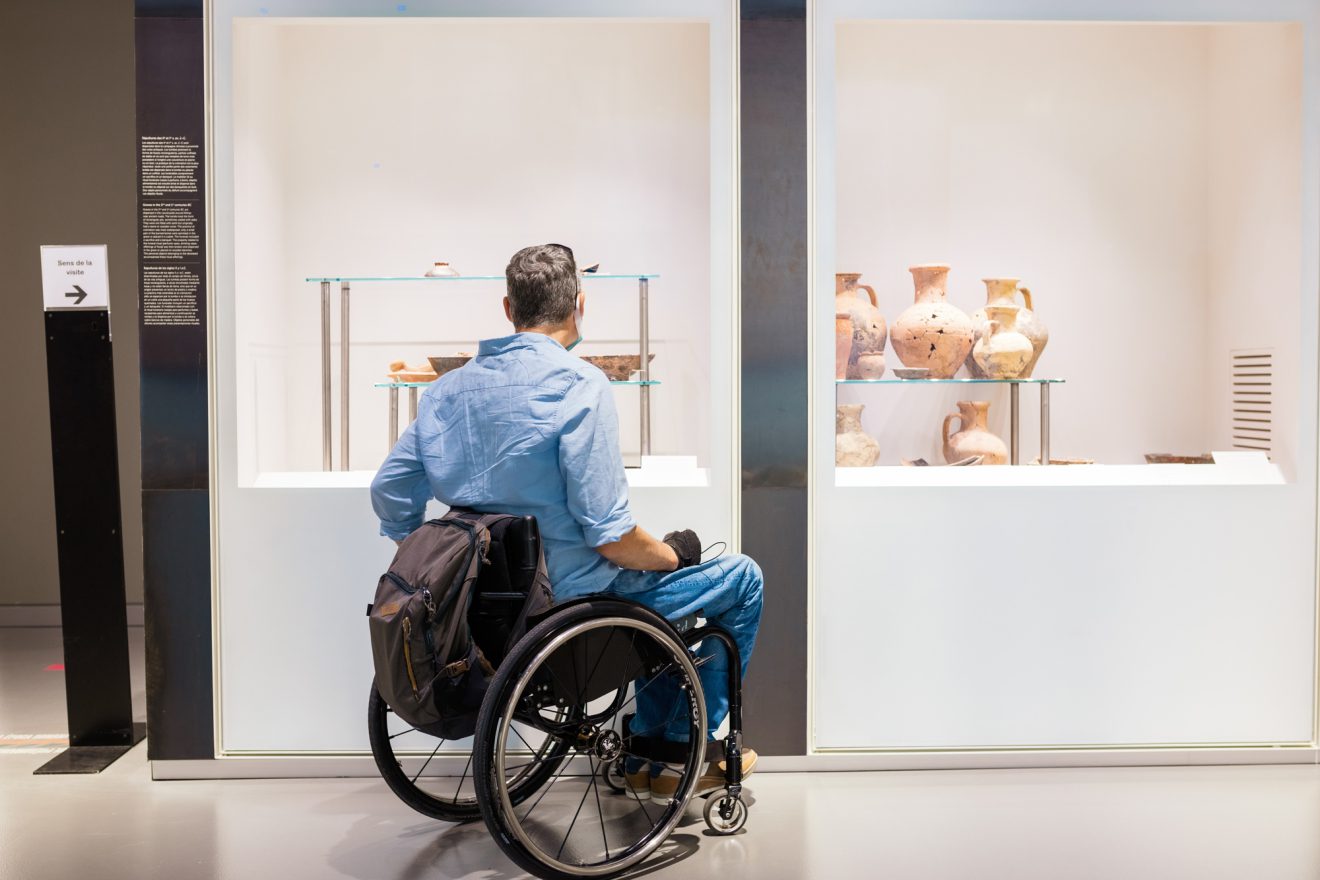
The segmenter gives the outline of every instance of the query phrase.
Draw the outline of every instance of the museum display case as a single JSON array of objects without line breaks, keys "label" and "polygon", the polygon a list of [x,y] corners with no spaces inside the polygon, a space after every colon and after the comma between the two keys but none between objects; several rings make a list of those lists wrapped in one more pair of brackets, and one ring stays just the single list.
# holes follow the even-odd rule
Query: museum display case
[{"label": "museum display case", "polygon": [[[812,11],[813,116],[812,425],[813,444],[812,747],[820,753],[922,750],[1247,748],[1312,742],[1314,732],[1317,191],[1314,12],[1291,3],[1087,3],[954,0],[922,7],[884,0],[820,0]],[[856,668],[867,672],[868,699],[858,704]]]},{"label": "museum display case", "polygon": [[[703,0],[617,4],[585,0],[560,4],[426,2],[402,4],[221,1],[209,12],[214,237],[215,580],[218,746],[221,755],[365,753],[362,712],[372,671],[361,608],[394,549],[378,532],[367,491],[375,470],[411,419],[428,384],[475,352],[479,340],[512,333],[503,312],[504,268],[513,252],[532,243],[563,242],[575,251],[586,299],[584,341],[573,350],[604,369],[612,382],[634,516],[654,533],[687,526],[716,541],[735,532],[736,269],[735,265],[734,5]],[[284,657],[319,656],[326,667],[313,688],[292,687]],[[307,619],[306,589],[321,596]]]}]

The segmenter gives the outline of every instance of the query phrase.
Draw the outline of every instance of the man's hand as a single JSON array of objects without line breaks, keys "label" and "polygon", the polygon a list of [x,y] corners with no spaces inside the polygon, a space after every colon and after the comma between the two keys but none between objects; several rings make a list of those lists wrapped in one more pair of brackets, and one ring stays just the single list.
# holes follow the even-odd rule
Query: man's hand
[{"label": "man's hand", "polygon": [[678,558],[677,570],[699,564],[701,560],[702,547],[699,538],[695,532],[689,529],[679,531],[672,531],[664,536],[663,543],[667,545],[673,549]]}]

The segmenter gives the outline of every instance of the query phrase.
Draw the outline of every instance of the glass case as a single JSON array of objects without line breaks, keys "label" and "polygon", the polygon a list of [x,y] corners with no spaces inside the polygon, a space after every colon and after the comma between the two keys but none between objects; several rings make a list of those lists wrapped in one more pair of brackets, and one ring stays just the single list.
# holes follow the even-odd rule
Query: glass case
[{"label": "glass case", "polygon": [[[737,458],[736,425],[736,6],[709,0],[570,0],[555,4],[421,0],[384,5],[366,0],[218,0],[208,5],[214,277],[213,397],[217,727],[222,754],[363,753],[367,744],[362,712],[372,668],[361,612],[395,547],[379,534],[367,487],[436,370],[452,368],[482,340],[512,333],[503,311],[504,269],[513,253],[532,243],[569,244],[584,274],[585,338],[573,353],[609,359],[634,518],[654,534],[687,527],[712,540],[736,540]],[[320,657],[316,681],[296,684],[288,656]]]},{"label": "glass case", "polygon": [[[1253,463],[1262,481],[1293,473],[1298,453],[1301,340],[1302,46],[1299,26],[1286,23],[987,20],[914,21],[849,19],[831,21],[833,97],[828,143],[830,227],[820,256],[836,274],[817,300],[823,318],[848,312],[854,336],[846,377],[929,370],[931,376],[1066,379],[1050,398],[1020,402],[1018,386],[937,386],[918,380],[877,386],[839,383],[837,403],[863,407],[859,430],[876,441],[877,465],[960,463],[978,455],[988,463],[1132,465],[1153,462],[1212,460],[1211,452],[1258,453],[1220,457],[1221,465]],[[888,324],[884,357],[857,358],[885,339],[871,330]],[[988,405],[966,419],[962,402]],[[1033,440],[1013,455],[1016,436]]]},{"label": "glass case", "polygon": [[1267,748],[1315,741],[1317,290],[1320,286],[1320,122],[1315,7],[1287,2],[1052,0],[818,0],[812,7],[813,114],[811,744],[818,752]]}]

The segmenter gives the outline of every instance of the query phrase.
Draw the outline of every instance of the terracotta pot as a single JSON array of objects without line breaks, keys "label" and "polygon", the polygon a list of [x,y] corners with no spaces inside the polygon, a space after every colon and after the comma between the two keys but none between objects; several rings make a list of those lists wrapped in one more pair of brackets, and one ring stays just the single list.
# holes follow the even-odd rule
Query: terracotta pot
[{"label": "terracotta pot", "polygon": [[860,420],[864,405],[854,404],[850,405],[837,405],[836,410],[836,467],[866,467],[873,466],[879,458],[880,448],[878,442],[863,431]]},{"label": "terracotta pot", "polygon": [[861,273],[836,273],[836,288],[835,305],[836,313],[845,312],[851,316],[853,327],[853,339],[848,361],[849,367],[847,378],[860,378],[855,369],[858,358],[862,352],[884,352],[887,336],[887,328],[885,320],[879,309],[875,291],[871,286],[858,283]]},{"label": "terracotta pot", "polygon": [[885,356],[883,352],[862,352],[858,357],[856,367],[858,378],[868,380],[877,380],[883,377],[886,370]]},{"label": "terracotta pot", "polygon": [[971,351],[974,341],[972,322],[966,314],[946,301],[946,283],[950,266],[938,264],[910,266],[916,289],[914,304],[904,311],[896,321],[891,335],[895,352],[904,365],[911,368],[927,368],[931,379],[952,379]]},{"label": "terracotta pot", "polygon": [[[987,278],[983,280],[987,288],[987,305],[1017,305],[1016,298],[1019,293],[1026,306],[1021,308],[1017,316],[1017,331],[1026,337],[1033,345],[1033,356],[1025,369],[1018,378],[1030,378],[1037,363],[1049,339],[1049,331],[1034,313],[1031,291],[1020,286],[1017,278]],[[971,317],[977,341],[984,334],[985,326],[989,318],[984,307],[974,312]],[[966,361],[969,374],[975,378],[986,378],[970,354]]]},{"label": "terracotta pot", "polygon": [[1013,379],[1021,377],[1033,357],[1033,348],[1030,339],[1016,330],[1017,305],[992,305],[985,308],[988,318],[985,334],[974,344],[973,357],[984,377],[992,379]]},{"label": "terracotta pot", "polygon": [[836,379],[841,380],[847,378],[847,370],[853,343],[853,325],[851,315],[847,312],[837,312],[835,318],[835,351]]},{"label": "terracotta pot", "polygon": [[[944,457],[949,464],[974,456],[982,456],[981,464],[988,465],[996,464],[1000,465],[1008,463],[1008,451],[1004,442],[988,430],[987,422],[989,402],[980,401],[961,401],[957,403],[960,412],[945,416],[942,432]],[[953,420],[959,420],[959,430],[951,435],[950,428]]]}]

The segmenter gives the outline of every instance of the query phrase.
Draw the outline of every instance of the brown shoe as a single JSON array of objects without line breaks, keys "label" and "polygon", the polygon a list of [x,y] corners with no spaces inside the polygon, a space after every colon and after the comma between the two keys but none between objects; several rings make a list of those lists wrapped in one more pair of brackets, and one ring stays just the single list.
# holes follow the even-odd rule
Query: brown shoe
[{"label": "brown shoe", "polygon": [[649,796],[651,789],[651,778],[649,765],[643,765],[636,773],[624,773],[625,784],[628,791],[640,798],[645,798]]},{"label": "brown shoe", "polygon": [[[681,770],[665,765],[665,769],[658,775],[650,779],[651,800],[655,803],[667,805],[673,801],[680,779]],[[725,787],[725,761],[711,762],[698,780],[694,793],[697,798],[719,790]],[[746,749],[742,752],[742,771],[744,780],[753,773],[758,757],[754,750]]]},{"label": "brown shoe", "polygon": [[[700,797],[722,789],[726,786],[726,774],[727,765],[724,760],[711,762],[698,781],[694,795]],[[744,749],[741,754],[742,777],[744,781],[753,773],[758,759],[757,753],[751,749]]]},{"label": "brown shoe", "polygon": [[663,768],[658,775],[650,778],[650,798],[652,802],[662,805],[668,805],[673,801],[681,776],[681,770],[664,764]]}]

